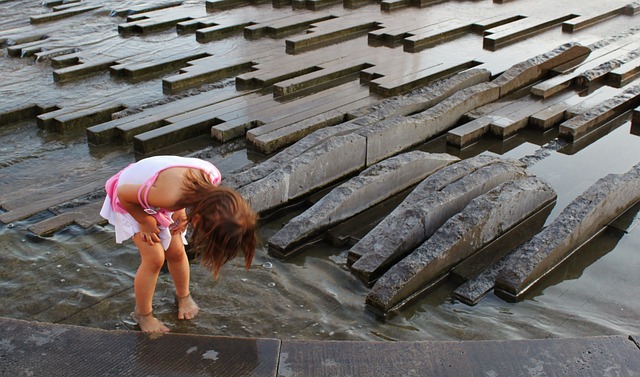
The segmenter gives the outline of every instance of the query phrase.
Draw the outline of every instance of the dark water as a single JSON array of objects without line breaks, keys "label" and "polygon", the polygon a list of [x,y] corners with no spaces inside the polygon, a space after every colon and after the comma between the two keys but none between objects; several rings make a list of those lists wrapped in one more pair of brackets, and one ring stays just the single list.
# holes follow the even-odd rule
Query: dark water
[{"label": "dark water", "polygon": [[[640,304],[634,289],[640,261],[637,254],[640,247],[639,209],[631,212],[626,231],[612,227],[590,242],[573,257],[540,282],[520,303],[508,303],[490,294],[473,308],[452,300],[453,283],[447,281],[423,299],[385,322],[366,312],[363,301],[369,290],[349,272],[345,265],[347,248],[320,243],[308,247],[304,253],[285,262],[270,257],[261,245],[250,271],[245,272],[239,260],[225,266],[217,282],[195,262],[192,269],[192,292],[203,310],[195,320],[178,323],[170,275],[161,275],[156,292],[155,313],[177,332],[239,336],[345,340],[447,340],[567,337],[639,333]],[[133,280],[139,257],[131,242],[116,246],[111,228],[98,226],[85,230],[73,225],[49,237],[34,237],[26,228],[48,215],[44,214],[0,227],[0,293],[3,298],[0,316],[114,329],[133,328],[129,315],[133,307]],[[109,168],[118,168],[136,159],[129,146],[88,147],[83,133],[63,136],[38,129],[33,121],[0,128],[0,202],[7,202],[14,192],[74,179],[74,174],[88,175],[97,170],[100,180]],[[69,106],[87,101],[117,98],[133,107],[166,100],[157,81],[119,82],[103,75],[63,85],[53,83],[50,66],[42,61],[1,57],[0,109],[31,102],[54,102]],[[549,219],[553,218],[576,196],[605,174],[622,173],[640,161],[640,139],[628,121],[622,121],[594,142],[579,148],[552,151],[529,169],[550,183],[558,193],[558,201]],[[141,3],[104,1],[104,9],[96,13],[88,24],[73,24],[52,34],[55,46],[75,45],[107,54],[127,54],[137,49],[151,54],[169,45],[179,53],[201,47],[194,39],[169,32],[123,38],[113,31],[122,20],[108,16],[108,10]],[[176,148],[176,154],[207,150],[224,174],[264,158],[247,151],[241,142],[222,146],[203,139]],[[524,133],[506,142],[487,141],[476,147],[486,152],[516,159],[537,152],[541,136]],[[0,2],[0,30],[29,28],[24,17],[46,11],[36,3]],[[236,36],[213,44],[218,53],[233,55],[249,42]],[[293,210],[265,224],[260,230],[263,241],[275,233],[281,224],[298,213]],[[425,145],[426,150],[464,155],[479,151],[448,151],[441,142]],[[186,1],[184,6],[205,15],[203,1]],[[228,15],[272,10],[268,7],[245,7]],[[445,14],[453,13],[459,3],[438,8]],[[617,28],[611,22],[598,29],[604,34]],[[554,47],[560,35],[550,34],[546,43]],[[481,9],[495,7],[489,2],[473,2]],[[378,14],[378,5],[360,11]],[[515,45],[513,51],[525,51],[530,47]],[[588,32],[581,37],[591,42],[595,37]],[[548,142],[555,135],[545,135]]]}]

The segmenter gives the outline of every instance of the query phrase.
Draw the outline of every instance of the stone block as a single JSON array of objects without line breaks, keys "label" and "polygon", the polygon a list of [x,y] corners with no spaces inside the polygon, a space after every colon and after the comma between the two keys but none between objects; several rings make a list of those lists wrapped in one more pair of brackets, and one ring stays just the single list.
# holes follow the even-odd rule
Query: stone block
[{"label": "stone block", "polygon": [[550,69],[563,64],[569,61],[574,61],[580,58],[586,59],[591,51],[588,47],[583,46],[577,43],[566,43],[555,49],[517,64],[507,70],[492,82],[500,87],[500,97],[504,96],[543,78],[547,74]]},{"label": "stone block", "polygon": [[351,271],[367,284],[372,283],[392,266],[433,234],[451,217],[458,213],[472,200],[505,182],[523,177],[527,175],[526,171],[518,164],[506,161],[485,166],[449,184],[441,190],[435,192],[418,202],[413,206],[403,210],[399,215],[400,222],[388,224],[388,228],[383,230],[376,236],[361,241],[361,247],[368,243],[367,252],[351,265]]},{"label": "stone block", "polygon": [[502,270],[496,280],[496,293],[510,300],[518,300],[533,285],[546,274],[571,255],[578,247],[598,233],[603,227],[640,200],[640,163],[624,174],[611,174],[599,180],[569,204],[552,223],[526,243],[515,249],[515,256],[506,268]]},{"label": "stone block", "polygon": [[459,159],[446,154],[434,154],[418,151],[412,151],[380,162],[364,170],[357,176],[333,189],[310,208],[290,221],[269,240],[270,254],[282,257],[290,255],[290,250],[308,238],[377,204],[419,182],[437,170]]},{"label": "stone block", "polygon": [[402,222],[402,217],[404,210],[413,207],[417,203],[431,195],[433,192],[441,190],[449,184],[458,180],[484,166],[503,161],[495,157],[483,155],[479,155],[447,166],[439,170],[421,182],[411,191],[397,208],[396,208],[369,233],[365,236],[349,250],[347,264],[351,265],[369,250],[377,244],[377,239],[384,236],[385,229],[390,228],[392,224]]},{"label": "stone block", "polygon": [[560,136],[574,142],[590,133],[608,121],[613,119],[621,114],[634,108],[640,105],[640,84],[626,90],[622,93],[604,102],[597,106],[560,124]]},{"label": "stone block", "polygon": [[466,112],[498,99],[499,93],[499,87],[490,83],[482,83],[460,91],[429,109],[421,113],[407,117],[394,117],[380,122],[356,132],[367,138],[367,166],[426,141],[430,138],[446,131],[455,125]]},{"label": "stone block", "polygon": [[448,274],[453,267],[478,251],[484,246],[521,222],[555,199],[556,195],[553,189],[546,183],[534,177],[529,177],[506,182],[473,200],[459,213],[448,220],[428,239],[406,257],[389,269],[376,283],[366,299],[366,304],[384,313],[405,305],[411,298],[419,295],[439,279]]},{"label": "stone block", "polygon": [[364,168],[366,140],[362,137],[353,134],[346,135],[332,138],[300,154],[287,163],[276,167],[271,165],[277,169],[265,177],[241,187],[239,191],[247,200],[256,212],[262,212],[273,209],[301,196],[324,187],[333,182]]}]

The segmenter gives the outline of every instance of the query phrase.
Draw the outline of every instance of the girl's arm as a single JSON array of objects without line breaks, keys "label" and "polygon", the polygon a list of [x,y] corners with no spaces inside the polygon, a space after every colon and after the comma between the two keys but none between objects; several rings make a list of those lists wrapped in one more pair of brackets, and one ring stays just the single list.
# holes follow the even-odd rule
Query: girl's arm
[{"label": "girl's arm", "polygon": [[138,201],[137,195],[141,185],[133,184],[124,184],[119,186],[117,191],[118,197],[123,208],[139,223],[141,236],[150,245],[160,242],[158,235],[160,231],[158,228],[157,223],[154,217],[146,213]]}]

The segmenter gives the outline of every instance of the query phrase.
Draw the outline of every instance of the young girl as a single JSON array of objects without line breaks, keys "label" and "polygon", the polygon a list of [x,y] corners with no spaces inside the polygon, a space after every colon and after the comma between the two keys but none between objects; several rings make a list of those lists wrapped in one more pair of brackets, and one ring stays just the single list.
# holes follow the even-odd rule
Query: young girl
[{"label": "young girl", "polygon": [[220,267],[237,255],[240,248],[243,252],[246,270],[250,267],[255,251],[255,228],[257,216],[239,194],[233,190],[218,186],[222,177],[216,167],[205,160],[173,156],[157,156],[144,159],[130,165],[108,180],[105,186],[107,195],[100,214],[115,226],[116,243],[132,238],[141,255],[141,263],[135,276],[134,287],[136,306],[132,316],[144,332],[166,332],[170,330],[152,314],[152,301],[158,276],[165,260],[175,285],[178,307],[178,319],[192,319],[200,309],[192,298],[189,289],[190,269],[184,246],[186,241],[184,236],[188,225],[192,226],[191,243],[196,252],[201,255],[203,265],[212,271],[217,279]]}]

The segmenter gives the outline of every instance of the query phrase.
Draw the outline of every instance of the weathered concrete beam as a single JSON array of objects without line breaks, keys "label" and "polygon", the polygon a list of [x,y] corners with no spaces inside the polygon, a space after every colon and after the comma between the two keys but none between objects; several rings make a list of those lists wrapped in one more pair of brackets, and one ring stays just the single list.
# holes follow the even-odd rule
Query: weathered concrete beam
[{"label": "weathered concrete beam", "polygon": [[413,207],[417,203],[433,194],[433,192],[440,191],[449,184],[456,181],[469,174],[485,166],[495,163],[502,162],[500,158],[484,155],[478,155],[447,166],[434,173],[420,183],[411,191],[397,208],[396,208],[371,231],[349,250],[347,262],[349,266],[356,261],[370,250],[378,245],[380,237],[384,238],[386,229],[391,227],[395,223],[401,223],[403,220],[404,211]]},{"label": "weathered concrete beam", "polygon": [[589,48],[573,42],[564,44],[549,52],[534,57],[513,66],[507,70],[492,82],[500,87],[500,98],[517,90],[533,83],[543,78],[548,72],[551,69],[571,61],[578,64],[578,60],[583,60],[587,58],[591,51]]},{"label": "weathered concrete beam", "polygon": [[351,265],[351,271],[367,284],[372,283],[394,264],[435,232],[451,217],[458,213],[472,200],[505,182],[524,177],[527,173],[518,162],[505,161],[486,166],[475,171],[448,185],[441,190],[433,193],[413,206],[402,211],[399,217],[402,221],[390,224],[375,237],[369,238],[377,238],[377,242],[369,245],[370,249]]},{"label": "weathered concrete beam", "polygon": [[299,155],[292,160],[264,178],[242,187],[238,190],[256,212],[260,213],[277,207],[310,192],[314,191],[364,168],[365,164],[366,141],[363,137],[353,134],[330,138],[327,142],[318,145]]},{"label": "weathered concrete beam", "polygon": [[361,126],[354,121],[340,124],[336,126],[324,128],[309,135],[260,164],[243,171],[233,173],[224,178],[223,184],[232,188],[237,189],[264,178],[306,151],[315,147],[333,138],[349,134]]},{"label": "weathered concrete beam", "polygon": [[291,220],[269,240],[269,254],[281,257],[291,256],[292,249],[315,234],[357,214],[414,185],[441,168],[460,159],[446,154],[432,154],[420,151],[412,151],[383,161],[368,168],[355,177],[335,188],[305,212]]},{"label": "weathered concrete beam", "polygon": [[552,201],[529,217],[509,230],[474,254],[457,265],[450,272],[449,277],[453,280],[462,284],[453,292],[454,298],[468,305],[475,305],[490,291],[494,288],[496,278],[503,267],[509,263],[509,259],[515,248],[522,244],[523,240],[528,240],[542,230],[549,215],[555,206],[556,202]]},{"label": "weathered concrete beam", "polygon": [[508,230],[524,220],[556,198],[556,193],[548,184],[535,177],[529,177],[504,183],[471,201],[461,212],[451,218],[426,241],[403,259],[392,267],[378,280],[366,299],[366,304],[383,313],[400,308],[417,296],[439,279],[448,273],[456,265],[473,254]]},{"label": "weathered concrete beam", "polygon": [[407,149],[412,146],[426,141],[430,138],[446,131],[455,125],[463,115],[469,111],[499,98],[499,87],[491,83],[481,83],[460,91],[429,109],[421,113],[407,117],[394,117],[380,122],[356,132],[367,138],[367,166]]},{"label": "weathered concrete beam", "polygon": [[572,142],[576,141],[612,119],[640,105],[640,84],[626,90],[622,93],[581,114],[570,119],[560,124],[559,128],[561,137],[565,138]]},{"label": "weathered concrete beam", "polygon": [[37,24],[44,23],[74,16],[83,13],[91,11],[102,7],[99,5],[97,6],[90,6],[76,7],[61,11],[57,11],[38,15],[30,16],[30,22],[33,24]]},{"label": "weathered concrete beam", "polygon": [[448,78],[436,81],[421,88],[416,89],[406,94],[387,98],[377,103],[357,110],[349,113],[353,117],[361,117],[367,115],[374,115],[380,120],[396,116],[405,116],[426,110],[448,97],[461,90],[490,80],[491,72],[485,69],[473,68],[460,73]]},{"label": "weathered concrete beam", "polygon": [[611,174],[599,180],[582,194],[569,204],[555,220],[528,242],[519,247],[515,252],[517,257],[500,273],[496,280],[496,294],[511,300],[517,300],[533,285],[541,278],[567,258],[580,246],[602,230],[604,226],[640,200],[640,164],[637,164],[627,172],[623,174]]}]

